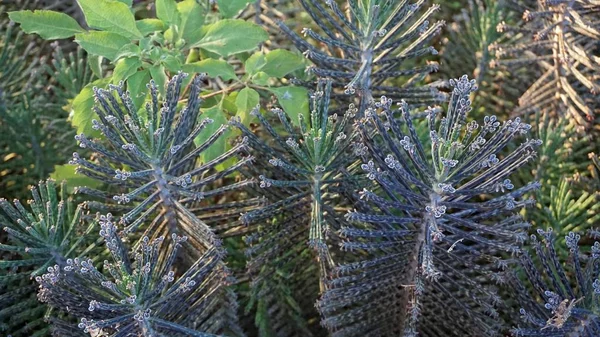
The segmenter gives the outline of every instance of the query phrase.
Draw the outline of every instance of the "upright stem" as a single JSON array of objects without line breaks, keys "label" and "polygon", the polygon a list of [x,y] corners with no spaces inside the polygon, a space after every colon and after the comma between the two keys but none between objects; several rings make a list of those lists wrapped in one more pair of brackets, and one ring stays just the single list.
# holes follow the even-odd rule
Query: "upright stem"
[{"label": "upright stem", "polygon": [[170,233],[177,233],[178,228],[177,223],[177,216],[175,212],[176,207],[164,173],[163,169],[154,164],[150,165],[154,171],[153,176],[157,182],[157,186],[159,191],[159,196],[161,200],[161,204],[162,208],[165,212],[165,214]]},{"label": "upright stem", "polygon": [[373,68],[373,55],[372,44],[370,40],[364,47],[361,57],[362,64],[361,68],[362,70],[360,74],[360,78],[358,81],[358,92],[360,101],[359,104],[359,118],[362,117],[364,112],[368,106],[371,101],[373,100],[371,86],[371,76]]}]

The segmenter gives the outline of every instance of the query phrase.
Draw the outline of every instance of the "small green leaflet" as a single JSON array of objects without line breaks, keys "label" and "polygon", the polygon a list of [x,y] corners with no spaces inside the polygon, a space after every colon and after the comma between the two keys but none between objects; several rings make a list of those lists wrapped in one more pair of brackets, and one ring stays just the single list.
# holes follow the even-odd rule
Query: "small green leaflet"
[{"label": "small green leaflet", "polygon": [[130,40],[116,33],[100,31],[89,31],[91,32],[78,34],[75,35],[75,41],[89,54],[101,56],[110,60],[114,60],[121,48],[130,43]]},{"label": "small green leaflet", "polygon": [[94,188],[100,186],[102,183],[98,180],[94,179],[82,174],[78,174],[75,172],[76,166],[74,165],[67,164],[63,165],[58,165],[54,166],[54,172],[50,174],[50,177],[58,182],[65,180],[67,183],[67,193],[73,193],[76,187],[83,186]]},{"label": "small green leaflet", "polygon": [[138,57],[138,59],[140,54],[141,56],[141,49],[138,45],[131,43],[129,43],[122,47],[117,53],[115,57],[115,60],[123,58],[134,57]]},{"label": "small green leaflet", "polygon": [[120,81],[124,81],[137,72],[138,68],[142,67],[142,62],[136,57],[131,57],[127,58],[121,59],[116,63],[113,73],[112,83],[117,83]]},{"label": "small green leaflet", "polygon": [[100,78],[104,77],[102,73],[102,60],[103,60],[102,56],[89,54],[87,57],[87,62],[90,68],[96,77]]},{"label": "small green leaflet", "polygon": [[269,75],[264,72],[260,71],[258,73],[254,74],[251,78],[252,83],[257,84],[255,85],[265,86],[268,84],[270,77]]},{"label": "small green leaflet", "polygon": [[177,10],[177,5],[175,0],[156,0],[155,4],[157,17],[165,23],[165,24],[170,25],[170,24],[177,25],[180,23],[180,18],[179,13]]},{"label": "small green leaflet", "polygon": [[128,5],[121,2],[110,0],[77,0],[84,14],[87,23],[90,27],[102,30],[114,32],[133,40],[139,39],[143,37],[141,33],[136,26],[134,17]]},{"label": "small green leaflet", "polygon": [[299,115],[302,114],[305,120],[309,120],[309,110],[308,93],[307,88],[295,86],[283,86],[285,87],[269,88],[269,89],[277,98],[279,103],[283,109],[288,115],[294,125],[299,126]]},{"label": "small green leaflet", "polygon": [[144,36],[148,35],[157,31],[161,32],[165,30],[167,26],[160,19],[148,18],[150,19],[145,19],[139,20],[135,22],[138,29],[142,34]]},{"label": "small green leaflet", "polygon": [[106,78],[99,79],[85,86],[81,91],[74,99],[72,103],[73,116],[71,121],[72,125],[76,127],[78,135],[80,132],[88,135],[92,134],[94,131],[91,126],[92,126],[91,121],[97,116],[93,110],[94,104],[93,87],[98,87],[102,88],[110,83],[110,77]]},{"label": "small green leaflet", "polygon": [[[207,126],[194,141],[197,146],[199,146],[212,136],[221,126],[227,124],[227,120],[219,106],[214,106],[202,111],[199,120],[204,120],[205,118],[209,118],[213,120],[213,123],[207,125]],[[227,151],[228,146],[227,141],[230,137],[231,131],[232,130],[228,129],[210,146],[202,152],[200,156],[203,163],[205,163],[216,158]],[[217,169],[222,169],[223,164],[217,166]]]},{"label": "small green leaflet", "polygon": [[144,69],[144,70],[136,72],[127,79],[127,89],[130,93],[132,99],[136,107],[142,107],[146,96],[147,96],[148,90],[146,86],[149,82],[151,78],[150,73],[148,69]]},{"label": "small green leaflet", "polygon": [[260,70],[268,74],[269,76],[274,77],[281,78],[294,71],[305,67],[305,59],[301,55],[282,49],[278,49],[270,52],[265,56],[265,65]]},{"label": "small green leaflet", "polygon": [[217,54],[224,57],[247,51],[254,50],[258,44],[267,40],[268,34],[259,26],[253,23],[242,20],[234,19],[224,19],[208,26],[208,30],[202,39],[197,43],[189,48],[198,47]]},{"label": "small green leaflet", "polygon": [[177,9],[180,14],[181,19],[181,23],[179,26],[179,33],[188,46],[196,43],[204,36],[204,31],[200,28],[204,23],[204,14],[202,9],[195,0],[185,0],[177,4]]},{"label": "small green leaflet", "polygon": [[250,115],[250,113],[259,103],[260,98],[259,93],[255,90],[248,87],[244,87],[237,95],[235,103],[237,108],[237,112],[236,116],[240,117],[243,125],[248,125],[251,120],[253,116]]},{"label": "small green leaflet", "polygon": [[69,38],[79,33],[85,32],[85,30],[72,18],[66,14],[47,10],[38,10],[34,11],[16,11],[8,13],[10,20],[21,24],[21,29],[29,34],[34,33],[40,36],[44,39],[49,40]]},{"label": "small green leaflet", "polygon": [[218,7],[219,11],[224,18],[232,18],[248,5],[247,4],[251,2],[251,0],[217,0]]},{"label": "small green leaflet", "polygon": [[157,87],[160,94],[164,99],[165,95],[166,89],[165,87],[168,80],[167,76],[165,73],[165,68],[161,65],[155,65],[149,69],[152,78],[155,82]]},{"label": "small green leaflet", "polygon": [[211,78],[218,77],[224,80],[229,80],[237,78],[237,76],[234,69],[229,63],[224,60],[217,60],[208,58],[204,60],[183,65],[183,71],[191,73],[207,73]]},{"label": "small green leaflet", "polygon": [[257,73],[263,68],[266,63],[266,59],[264,54],[261,52],[256,52],[247,59],[244,64],[245,70],[247,74],[251,76]]}]

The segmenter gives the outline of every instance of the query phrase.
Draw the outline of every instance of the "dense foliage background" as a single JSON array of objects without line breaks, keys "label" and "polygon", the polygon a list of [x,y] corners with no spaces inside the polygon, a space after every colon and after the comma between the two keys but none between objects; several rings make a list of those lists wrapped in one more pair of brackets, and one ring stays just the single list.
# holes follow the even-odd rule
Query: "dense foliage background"
[{"label": "dense foliage background", "polygon": [[0,334],[10,336],[479,336],[600,336],[600,242],[600,202],[600,2],[593,0],[474,0],[433,2],[422,0],[0,0],[0,197]]}]

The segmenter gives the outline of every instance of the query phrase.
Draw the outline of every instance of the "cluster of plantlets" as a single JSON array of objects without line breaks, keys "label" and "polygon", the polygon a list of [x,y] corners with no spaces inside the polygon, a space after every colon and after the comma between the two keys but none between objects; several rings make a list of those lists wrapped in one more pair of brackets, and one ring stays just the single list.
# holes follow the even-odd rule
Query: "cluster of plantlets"
[{"label": "cluster of plantlets", "polygon": [[[469,10],[453,16],[451,5],[389,0],[308,0],[267,2],[246,0],[63,0],[53,5],[40,1],[12,1],[1,28],[5,31],[0,60],[0,125],[17,134],[19,122],[35,130],[33,143],[59,147],[51,162],[39,161],[31,168],[42,169],[29,202],[0,200],[0,331],[13,336],[457,336],[593,336],[599,333],[600,247],[597,238],[599,170],[594,119],[596,104],[592,96],[600,83],[596,73],[600,4],[590,1],[469,2]],[[35,158],[9,138],[1,144],[12,157]],[[63,147],[50,127],[59,124],[70,145]],[[478,79],[444,77],[455,72],[471,73]],[[456,21],[446,35],[440,18]],[[24,121],[17,110],[41,117]],[[51,47],[34,45],[41,40],[57,40]],[[433,47],[440,37],[444,44],[440,51]],[[42,56],[54,49],[50,62]],[[522,66],[533,61],[540,69]],[[530,8],[520,20],[522,6]]]}]

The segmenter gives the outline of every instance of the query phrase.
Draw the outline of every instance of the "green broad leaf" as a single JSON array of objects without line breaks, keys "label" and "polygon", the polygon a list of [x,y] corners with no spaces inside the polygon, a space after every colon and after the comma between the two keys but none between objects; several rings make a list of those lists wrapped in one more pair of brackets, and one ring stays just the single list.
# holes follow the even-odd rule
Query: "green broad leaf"
[{"label": "green broad leaf", "polygon": [[175,44],[179,39],[180,38],[179,33],[179,27],[171,24],[170,28],[165,31],[164,35],[164,39],[172,44]]},{"label": "green broad leaf", "polygon": [[29,34],[34,33],[40,36],[44,39],[49,40],[69,38],[79,33],[85,32],[85,30],[78,24],[76,20],[63,13],[46,10],[38,10],[34,11],[14,11],[8,13],[10,20],[11,20],[20,24],[22,30]]},{"label": "green broad leaf", "polygon": [[180,17],[175,0],[156,0],[155,4],[157,17],[161,20],[168,25],[179,25],[180,21]]},{"label": "green broad leaf", "polygon": [[182,64],[181,60],[177,57],[172,55],[167,55],[162,61],[162,63],[168,71],[172,73],[176,73],[181,70],[182,70]]},{"label": "green broad leaf", "polygon": [[294,125],[299,126],[299,115],[302,114],[305,120],[309,120],[309,108],[308,93],[307,88],[295,86],[283,86],[285,87],[272,88],[268,89],[277,97],[279,103],[283,109],[288,115]]},{"label": "green broad leaf", "polygon": [[236,116],[240,117],[243,124],[248,125],[253,117],[250,113],[259,103],[260,99],[259,93],[255,90],[248,87],[244,87],[237,95],[235,103],[237,108],[237,112]]},{"label": "green broad leaf", "polygon": [[177,4],[177,9],[180,14],[181,22],[179,25],[179,34],[185,41],[188,46],[196,43],[204,36],[204,32],[200,28],[204,23],[204,14],[201,6],[194,0],[185,0]]},{"label": "green broad leaf", "polygon": [[136,57],[127,58],[121,59],[117,62],[113,72],[112,81],[114,83],[119,83],[119,81],[124,81],[137,72],[142,65],[142,63],[140,59]]},{"label": "green broad leaf", "polygon": [[131,43],[129,43],[122,47],[117,53],[115,57],[115,61],[122,58],[135,57],[139,57],[141,54],[141,50],[139,46],[135,44]]},{"label": "green broad leaf", "polygon": [[136,107],[142,107],[149,90],[146,85],[148,84],[151,78],[149,69],[144,69],[144,70],[136,72],[127,79],[127,89],[130,93],[130,95]]},{"label": "green broad leaf", "polygon": [[[199,54],[199,58],[200,60],[209,58],[218,59],[222,57],[219,54],[208,51],[204,49],[198,48]],[[202,27],[207,27],[205,26],[204,26]]]},{"label": "green broad leaf", "polygon": [[164,23],[164,22],[159,19],[149,18],[150,19],[145,19],[139,20],[135,22],[137,28],[141,33],[144,37],[158,31],[163,32],[167,27]]},{"label": "green broad leaf", "polygon": [[90,27],[120,34],[130,39],[134,40],[142,38],[143,36],[136,26],[135,19],[128,5],[122,2],[111,0],[77,0],[84,14],[87,23]]},{"label": "green broad leaf", "polygon": [[74,99],[72,103],[72,116],[71,121],[72,125],[76,127],[78,134],[83,133],[89,135],[93,133],[92,125],[91,121],[97,116],[93,110],[94,104],[94,98],[93,87],[105,87],[110,83],[111,77],[104,78],[99,79],[85,86],[81,91]]},{"label": "green broad leaf", "polygon": [[191,47],[198,47],[225,57],[246,51],[254,50],[258,44],[267,40],[268,34],[259,26],[253,23],[247,22],[243,20],[233,19],[225,19],[209,25],[206,33],[200,41]]},{"label": "green broad leaf", "polygon": [[[202,110],[210,108],[214,106],[219,106],[220,103],[224,94],[216,94],[216,95],[203,99],[201,106],[200,106]],[[205,93],[210,93],[210,91],[206,91]]]},{"label": "green broad leaf", "polygon": [[[201,145],[219,129],[221,125],[227,124],[227,120],[224,113],[222,111],[218,106],[214,106],[205,110],[204,110],[199,118],[201,120],[208,118],[212,119],[213,123],[209,124],[198,136],[194,141],[197,146]],[[229,129],[209,147],[201,153],[200,157],[203,163],[207,162],[218,157],[226,151],[228,143],[227,141],[232,132]]]},{"label": "green broad leaf", "polygon": [[269,75],[262,71],[260,71],[250,77],[251,82],[257,85],[264,86],[268,84],[270,77]]},{"label": "green broad leaf", "polygon": [[54,166],[54,172],[50,173],[50,177],[58,182],[65,180],[67,183],[67,193],[73,193],[75,188],[80,186],[84,186],[94,188],[101,186],[102,183],[98,180],[89,177],[83,174],[78,174],[75,172],[76,166],[74,165],[64,164],[66,165],[58,165]]},{"label": "green broad leaf", "polygon": [[221,101],[216,103],[217,104],[221,103],[220,104],[222,109],[229,115],[234,115],[236,114],[238,109],[236,105],[236,100],[238,95],[238,91],[234,91],[224,97]]},{"label": "green broad leaf", "polygon": [[129,39],[113,32],[95,31],[89,31],[91,32],[76,34],[75,37],[75,42],[77,43],[89,54],[100,56],[112,61],[116,58],[118,52],[126,45],[130,43]]},{"label": "green broad leaf", "polygon": [[266,63],[266,59],[264,54],[261,52],[256,52],[247,59],[244,64],[245,70],[248,75],[251,76],[259,72]]},{"label": "green broad leaf", "polygon": [[231,18],[238,14],[242,9],[244,9],[251,0],[217,0],[218,7],[219,11],[224,18]]},{"label": "green broad leaf", "polygon": [[160,94],[163,98],[165,97],[166,89],[166,83],[168,82],[168,78],[165,72],[165,68],[161,65],[156,65],[149,68],[150,74],[152,78],[155,82]]},{"label": "green broad leaf", "polygon": [[304,68],[304,59],[301,55],[282,49],[278,49],[270,52],[265,55],[266,63],[261,70],[267,74],[272,77],[282,78],[286,75],[296,70]]},{"label": "green broad leaf", "polygon": [[237,78],[234,68],[230,64],[223,60],[217,60],[209,58],[201,61],[185,64],[183,67],[183,71],[193,73],[207,73],[211,78],[219,77],[224,80],[229,80]]},{"label": "green broad leaf", "polygon": [[123,3],[129,6],[130,8],[133,4],[133,0],[116,0]]},{"label": "green broad leaf", "polygon": [[103,77],[102,63],[103,57],[98,55],[91,55],[91,54],[87,56],[87,61],[89,66],[93,73],[96,77],[101,78]]}]

